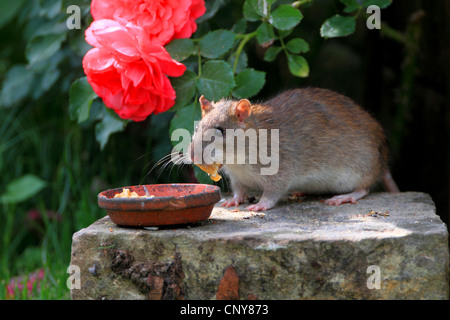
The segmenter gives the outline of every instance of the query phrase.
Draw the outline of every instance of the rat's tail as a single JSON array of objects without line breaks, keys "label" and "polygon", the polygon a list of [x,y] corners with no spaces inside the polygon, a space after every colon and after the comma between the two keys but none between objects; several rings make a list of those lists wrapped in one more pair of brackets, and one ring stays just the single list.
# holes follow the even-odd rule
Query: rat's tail
[{"label": "rat's tail", "polygon": [[391,174],[389,170],[386,170],[383,176],[383,183],[384,185],[388,192],[395,193],[401,192],[400,191]]}]

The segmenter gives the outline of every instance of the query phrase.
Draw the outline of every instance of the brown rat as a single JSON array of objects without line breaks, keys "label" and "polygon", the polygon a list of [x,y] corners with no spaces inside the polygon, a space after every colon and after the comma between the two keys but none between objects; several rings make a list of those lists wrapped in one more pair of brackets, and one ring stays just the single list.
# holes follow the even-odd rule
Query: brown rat
[{"label": "brown rat", "polygon": [[[331,193],[336,195],[324,202],[330,205],[338,205],[349,202],[354,203],[369,193],[371,187],[378,179],[382,178],[389,192],[398,192],[398,188],[391,176],[387,164],[388,150],[384,133],[379,123],[349,98],[327,89],[307,88],[286,91],[263,103],[251,104],[249,100],[222,100],[215,103],[201,97],[202,118],[194,135],[190,147],[190,158],[195,163],[214,162],[223,163],[221,169],[229,178],[233,194],[232,198],[224,202],[223,206],[237,206],[245,201],[245,192],[251,189],[264,190],[259,203],[246,207],[250,210],[257,211],[273,208],[281,197],[290,190],[297,190],[309,194],[320,194]],[[209,130],[223,136],[224,142],[231,129],[242,129],[246,132],[256,132],[257,144],[249,138],[245,140],[245,150],[239,149],[236,142],[233,148],[228,148],[229,141],[223,144],[220,139],[205,138],[204,133]],[[251,162],[251,157],[260,153],[262,133],[267,128],[267,152],[277,173],[264,174],[263,170],[268,167],[267,161],[263,163],[263,158]],[[212,141],[209,146],[215,149],[206,160],[205,153],[199,155],[194,153],[195,148],[205,151],[205,141]],[[236,159],[240,156],[245,157],[245,163],[241,164]],[[234,157],[226,158],[231,153]]]}]

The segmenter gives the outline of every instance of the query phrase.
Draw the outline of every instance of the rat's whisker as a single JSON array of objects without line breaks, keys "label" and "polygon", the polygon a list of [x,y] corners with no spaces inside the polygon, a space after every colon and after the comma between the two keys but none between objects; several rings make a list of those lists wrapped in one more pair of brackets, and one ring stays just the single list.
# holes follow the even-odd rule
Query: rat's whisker
[{"label": "rat's whisker", "polygon": [[[157,169],[156,173],[155,174],[155,179],[158,180],[163,173],[167,166],[171,163],[172,159],[178,157],[178,152],[172,152],[164,156],[155,163],[152,167],[146,174],[143,179],[147,179],[148,180],[151,173],[156,169]],[[149,162],[146,166],[146,169],[149,165],[153,162]]]}]

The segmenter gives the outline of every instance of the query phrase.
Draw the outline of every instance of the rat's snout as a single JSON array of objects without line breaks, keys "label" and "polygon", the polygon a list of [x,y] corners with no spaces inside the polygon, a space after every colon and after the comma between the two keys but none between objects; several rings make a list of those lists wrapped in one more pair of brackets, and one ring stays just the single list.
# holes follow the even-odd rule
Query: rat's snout
[{"label": "rat's snout", "polygon": [[192,142],[189,147],[189,157],[192,162],[195,163],[194,156],[194,148]]},{"label": "rat's snout", "polygon": [[188,151],[187,156],[188,154],[188,158],[192,163],[194,160],[194,156],[193,143],[191,142],[188,147]]},{"label": "rat's snout", "polygon": [[202,162],[202,160],[201,153],[195,152],[195,150],[196,150],[194,141],[192,141],[189,146],[189,153],[188,153],[190,161],[195,164],[201,164]]},{"label": "rat's snout", "polygon": [[218,161],[218,155],[221,155],[223,146],[222,145],[223,141],[221,137],[220,138],[215,136],[215,130],[210,129],[206,131],[205,130],[206,134],[199,135],[199,132],[195,133],[188,150],[190,160],[195,164],[211,164],[215,162],[222,163],[222,161]]}]

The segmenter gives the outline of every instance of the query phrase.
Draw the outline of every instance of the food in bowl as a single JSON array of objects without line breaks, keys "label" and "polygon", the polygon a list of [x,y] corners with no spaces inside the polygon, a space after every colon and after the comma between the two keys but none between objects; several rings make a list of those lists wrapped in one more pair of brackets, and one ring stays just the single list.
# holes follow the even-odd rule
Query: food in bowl
[{"label": "food in bowl", "polygon": [[144,195],[145,196],[140,196],[134,191],[130,192],[130,189],[126,188],[124,188],[121,193],[118,193],[114,195],[114,198],[136,198],[141,197],[150,198],[155,197],[152,195],[148,196]]}]

